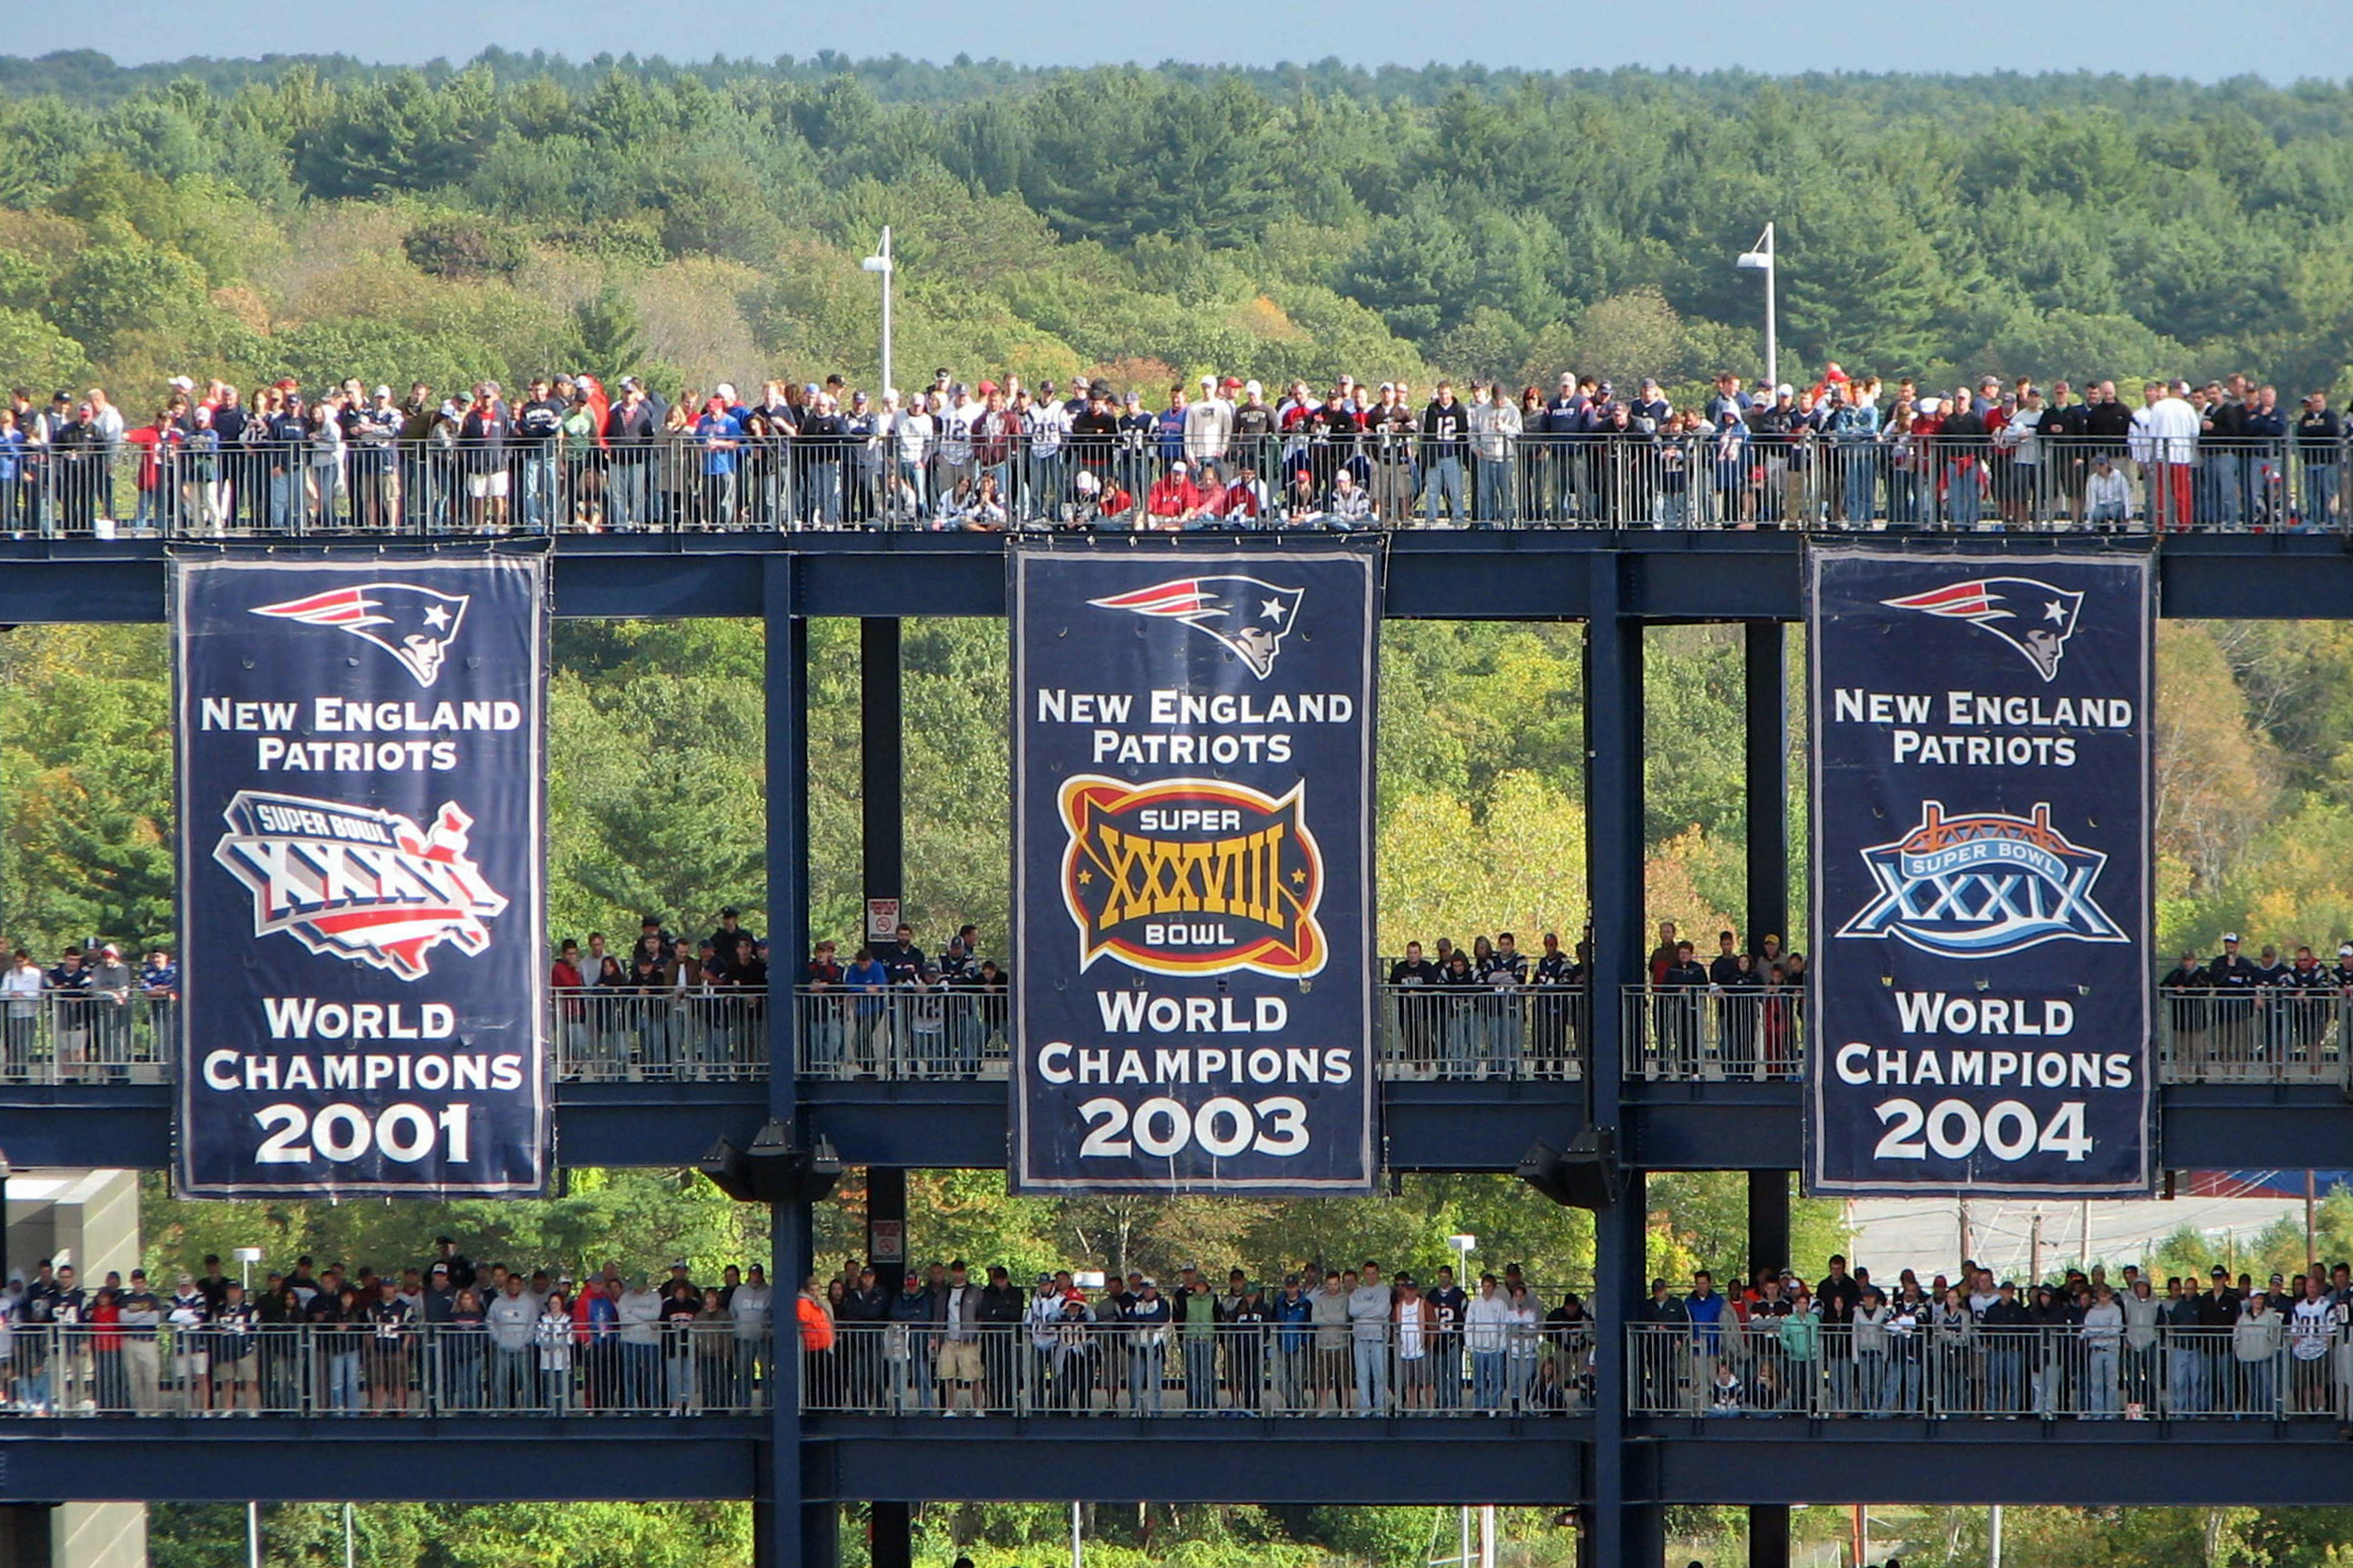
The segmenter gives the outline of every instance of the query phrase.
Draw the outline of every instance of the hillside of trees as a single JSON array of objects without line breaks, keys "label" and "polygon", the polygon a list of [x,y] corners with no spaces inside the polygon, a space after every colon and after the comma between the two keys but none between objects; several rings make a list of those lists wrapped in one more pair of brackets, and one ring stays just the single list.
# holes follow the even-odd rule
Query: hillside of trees
[{"label": "hillside of trees", "polygon": [[91,376],[136,388],[176,372],[453,381],[562,364],[692,379],[872,374],[879,302],[856,263],[886,223],[900,245],[899,365],[1152,380],[1212,366],[1277,378],[1456,374],[1547,382],[1562,368],[1678,382],[1761,361],[1757,279],[1729,265],[1769,218],[1781,225],[1784,365],[1895,373],[2252,373],[2294,390],[2342,380],[2353,348],[2353,87],[2063,77],[1951,78],[1302,68],[1027,70],[990,62],[587,62],[492,54],[461,68],[382,71],[344,60],[192,61],[126,71],[88,54],[0,63],[0,366],[28,385]]}]

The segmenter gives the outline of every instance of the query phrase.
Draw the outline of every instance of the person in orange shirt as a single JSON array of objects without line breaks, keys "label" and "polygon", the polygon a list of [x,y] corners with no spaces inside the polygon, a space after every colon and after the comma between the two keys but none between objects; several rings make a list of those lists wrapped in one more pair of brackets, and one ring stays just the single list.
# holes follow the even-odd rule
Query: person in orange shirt
[{"label": "person in orange shirt", "polygon": [[834,1368],[836,1331],[833,1312],[815,1274],[804,1277],[795,1304],[803,1354],[802,1385],[803,1403],[813,1408],[837,1407],[843,1395]]}]

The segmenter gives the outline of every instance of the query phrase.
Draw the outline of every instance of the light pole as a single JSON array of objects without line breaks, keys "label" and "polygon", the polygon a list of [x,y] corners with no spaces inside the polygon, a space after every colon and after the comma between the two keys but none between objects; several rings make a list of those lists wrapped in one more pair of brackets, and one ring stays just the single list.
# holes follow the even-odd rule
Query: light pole
[{"label": "light pole", "polygon": [[1767,396],[1769,400],[1771,389],[1779,383],[1776,324],[1776,287],[1775,225],[1768,222],[1755,248],[1742,253],[1735,259],[1737,268],[1763,271],[1765,277],[1765,328],[1767,365]]},{"label": "light pole", "polygon": [[877,389],[877,400],[894,385],[892,375],[892,299],[895,266],[890,226],[882,227],[878,253],[862,259],[862,270],[880,274],[881,281],[880,344],[880,387]]}]

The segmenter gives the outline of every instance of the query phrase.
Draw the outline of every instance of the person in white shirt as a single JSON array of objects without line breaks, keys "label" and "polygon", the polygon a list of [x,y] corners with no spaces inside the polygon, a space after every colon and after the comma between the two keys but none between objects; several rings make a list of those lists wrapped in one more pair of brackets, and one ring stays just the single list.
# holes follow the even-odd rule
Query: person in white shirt
[{"label": "person in white shirt", "polygon": [[2153,381],[2144,388],[2145,407],[2135,418],[2134,440],[2137,456],[2144,440],[2149,479],[2149,520],[2153,531],[2186,530],[2192,520],[2193,480],[2201,419],[2188,400],[2189,384],[2177,379],[2169,387]]},{"label": "person in white shirt", "polygon": [[2108,455],[2102,454],[2095,458],[2092,471],[2086,481],[2084,497],[2086,522],[2095,527],[2123,527],[2130,519],[2130,488],[2124,474],[2117,470]]},{"label": "person in white shirt", "polygon": [[771,1341],[773,1312],[773,1294],[761,1265],[753,1264],[744,1281],[735,1286],[727,1297],[727,1311],[732,1326],[735,1364],[735,1403],[739,1408],[751,1409],[756,1405],[756,1393],[770,1369]]},{"label": "person in white shirt", "polygon": [[5,1055],[0,1057],[0,1068],[9,1082],[23,1081],[29,1071],[36,1041],[44,975],[26,949],[16,949],[12,965],[0,979],[0,999],[5,999]]},{"label": "person in white shirt", "polygon": [[1497,1278],[1492,1273],[1481,1275],[1479,1292],[1466,1306],[1464,1319],[1464,1342],[1473,1361],[1473,1405],[1494,1415],[1502,1410],[1507,1396],[1506,1361],[1510,1305],[1500,1290]]},{"label": "person in white shirt", "polygon": [[1065,442],[1071,426],[1071,415],[1063,402],[1053,396],[1054,384],[1049,380],[1041,389],[1041,396],[1023,414],[1027,461],[1021,512],[1027,518],[1051,519],[1059,510],[1067,487]]}]

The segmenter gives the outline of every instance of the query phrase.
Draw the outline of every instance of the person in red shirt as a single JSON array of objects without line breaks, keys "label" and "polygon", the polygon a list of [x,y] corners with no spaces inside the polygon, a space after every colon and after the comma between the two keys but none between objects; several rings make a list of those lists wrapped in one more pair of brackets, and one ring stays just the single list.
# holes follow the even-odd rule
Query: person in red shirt
[{"label": "person in red shirt", "polygon": [[561,944],[559,955],[551,969],[550,986],[556,998],[559,1027],[559,1063],[578,1075],[583,1065],[586,1035],[586,984],[580,967],[580,950],[577,942],[568,939]]},{"label": "person in red shirt", "polygon": [[139,454],[136,476],[137,505],[132,525],[134,529],[167,525],[172,512],[170,488],[165,485],[164,474],[172,464],[174,452],[185,438],[183,430],[168,411],[160,411],[149,425],[127,431],[123,439]]},{"label": "person in red shirt", "polygon": [[1193,484],[1186,463],[1180,460],[1172,464],[1167,474],[1154,483],[1147,493],[1146,512],[1151,520],[1148,526],[1162,531],[1179,531],[1185,523],[1200,515],[1203,500],[1201,492]]}]

